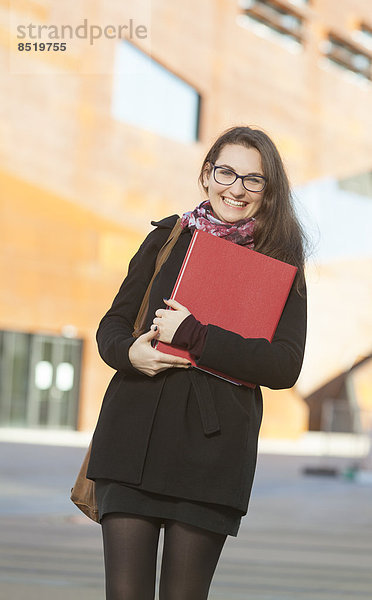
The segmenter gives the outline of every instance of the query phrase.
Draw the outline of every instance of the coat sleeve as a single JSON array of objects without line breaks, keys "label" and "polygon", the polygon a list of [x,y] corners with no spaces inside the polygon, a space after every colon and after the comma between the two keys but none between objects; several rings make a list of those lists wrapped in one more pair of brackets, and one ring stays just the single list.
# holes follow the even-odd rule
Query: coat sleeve
[{"label": "coat sleeve", "polygon": [[129,264],[128,273],[114,299],[111,307],[100,321],[96,336],[99,353],[104,362],[114,369],[130,373],[140,373],[131,364],[128,355],[129,349],[135,339],[132,335],[135,320],[145,292],[154,271],[157,254],[169,234],[169,229],[154,229],[146,238]]},{"label": "coat sleeve", "polygon": [[202,353],[198,360],[197,365],[211,368],[239,379],[274,389],[281,389],[293,387],[298,378],[302,365],[305,345],[307,322],[307,312],[306,287],[299,294],[293,285],[271,343],[267,340],[262,338],[245,338],[235,333],[223,329],[217,326],[209,324]]}]

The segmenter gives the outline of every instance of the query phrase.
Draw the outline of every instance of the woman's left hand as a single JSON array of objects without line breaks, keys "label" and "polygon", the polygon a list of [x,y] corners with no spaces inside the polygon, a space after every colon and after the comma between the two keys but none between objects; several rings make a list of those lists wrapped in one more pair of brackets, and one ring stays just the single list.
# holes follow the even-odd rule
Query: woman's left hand
[{"label": "woman's left hand", "polygon": [[163,299],[163,300],[172,310],[160,309],[156,310],[151,329],[157,326],[159,331],[157,338],[160,341],[170,344],[176,331],[181,323],[187,316],[191,314],[187,308],[176,301]]}]

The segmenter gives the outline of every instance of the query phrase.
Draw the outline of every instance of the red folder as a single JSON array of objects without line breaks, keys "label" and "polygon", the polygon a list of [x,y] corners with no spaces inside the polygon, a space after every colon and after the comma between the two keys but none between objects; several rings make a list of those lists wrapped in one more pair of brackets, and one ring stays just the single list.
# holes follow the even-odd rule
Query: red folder
[{"label": "red folder", "polygon": [[[172,292],[171,297],[183,305],[203,324],[212,324],[241,335],[246,338],[264,338],[271,342],[295,277],[297,268],[279,260],[272,258],[205,232],[195,230]],[[196,364],[192,356],[185,350],[159,341],[156,345],[158,351],[187,358],[196,367],[235,383],[255,387],[255,385]]]}]

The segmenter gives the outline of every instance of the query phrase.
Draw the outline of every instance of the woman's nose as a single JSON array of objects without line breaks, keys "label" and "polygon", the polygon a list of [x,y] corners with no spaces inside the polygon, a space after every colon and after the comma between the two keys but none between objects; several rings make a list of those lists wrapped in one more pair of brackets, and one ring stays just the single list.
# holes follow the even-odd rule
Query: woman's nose
[{"label": "woman's nose", "polygon": [[232,192],[235,197],[242,197],[244,196],[246,191],[244,187],[241,179],[237,179],[234,183],[229,186],[230,191]]}]

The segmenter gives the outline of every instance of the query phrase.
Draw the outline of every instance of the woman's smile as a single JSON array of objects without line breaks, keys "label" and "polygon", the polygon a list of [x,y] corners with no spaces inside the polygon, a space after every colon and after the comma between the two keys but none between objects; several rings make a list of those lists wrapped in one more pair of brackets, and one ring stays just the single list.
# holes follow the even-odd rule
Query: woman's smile
[{"label": "woman's smile", "polygon": [[226,196],[222,196],[222,199],[224,203],[228,206],[235,208],[240,209],[244,208],[248,203],[249,202],[235,200]]}]

